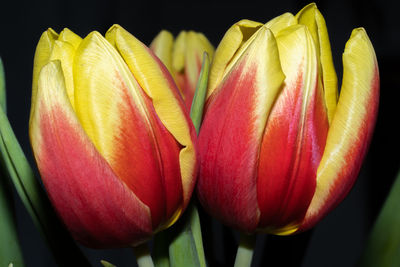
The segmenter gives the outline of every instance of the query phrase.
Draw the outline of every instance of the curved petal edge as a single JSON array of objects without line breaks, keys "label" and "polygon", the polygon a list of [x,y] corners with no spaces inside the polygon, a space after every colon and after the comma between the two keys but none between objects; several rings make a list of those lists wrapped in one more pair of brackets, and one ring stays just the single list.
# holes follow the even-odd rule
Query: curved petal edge
[{"label": "curved petal edge", "polygon": [[328,134],[326,146],[317,173],[317,185],[315,193],[299,231],[303,231],[310,228],[342,201],[353,185],[358,175],[363,160],[367,152],[372,136],[377,116],[379,101],[379,71],[374,49],[364,29],[358,28],[353,30],[343,55],[343,66],[344,66],[342,87],[337,107]]}]

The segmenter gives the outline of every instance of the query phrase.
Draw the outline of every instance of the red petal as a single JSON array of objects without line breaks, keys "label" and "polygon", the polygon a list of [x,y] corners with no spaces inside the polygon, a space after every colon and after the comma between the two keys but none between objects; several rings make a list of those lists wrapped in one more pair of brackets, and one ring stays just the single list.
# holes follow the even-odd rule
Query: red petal
[{"label": "red petal", "polygon": [[127,96],[127,102],[121,103],[120,108],[121,112],[119,117],[124,118],[120,126],[119,132],[123,133],[115,144],[114,156],[115,160],[112,165],[113,169],[116,173],[141,200],[150,208],[152,216],[153,226],[155,229],[162,223],[169,219],[176,210],[180,208],[183,196],[179,160],[180,146],[165,128],[155,112],[154,108],[150,99],[143,93],[143,98],[146,105],[148,118],[144,119],[142,115],[132,103],[129,104],[129,97]]},{"label": "red petal", "polygon": [[322,154],[326,138],[328,123],[322,97],[316,89],[302,119],[303,89],[302,75],[300,72],[295,88],[284,88],[274,107],[268,120],[261,148],[258,175],[257,195],[261,213],[259,227],[268,232],[279,234],[296,229],[303,218],[315,191],[316,173]]},{"label": "red petal", "polygon": [[114,173],[108,164],[95,148],[81,127],[72,109],[66,93],[60,64],[52,62],[43,68],[39,80],[39,88],[35,107],[30,124],[30,135],[35,157],[46,189],[54,206],[68,228],[76,239],[88,246],[95,247],[121,247],[139,243],[151,236],[152,232],[152,226],[149,208],[140,201]]},{"label": "red petal", "polygon": [[260,155],[257,190],[258,202],[261,212],[259,228],[270,233],[281,234],[289,234],[297,229],[304,217],[315,191],[317,170],[323,151],[329,126],[323,96],[323,90],[319,76],[316,50],[311,35],[304,26],[295,25],[287,28],[276,36],[283,70],[286,76],[284,87],[269,116],[263,138]]},{"label": "red petal", "polygon": [[[152,101],[139,84],[117,50],[99,34],[95,32],[90,34],[83,40],[76,53],[74,63],[74,76],[76,113],[84,130],[95,145],[100,154],[104,157],[115,173],[133,192],[140,200],[150,208],[153,225],[155,229],[168,219],[167,214],[174,213],[176,209],[180,208],[182,197],[182,188],[179,158],[180,146],[175,139],[164,126],[154,108]],[[175,184],[175,188],[170,187]]]},{"label": "red petal", "polygon": [[283,80],[283,75],[280,68],[276,44],[271,32],[265,28],[261,28],[252,42],[225,78],[222,84],[213,94],[210,99],[200,133],[199,140],[199,148],[201,159],[200,175],[197,188],[200,201],[210,213],[230,226],[249,232],[253,232],[257,226],[259,218],[259,212],[257,203],[256,176],[259,150],[267,116]]}]

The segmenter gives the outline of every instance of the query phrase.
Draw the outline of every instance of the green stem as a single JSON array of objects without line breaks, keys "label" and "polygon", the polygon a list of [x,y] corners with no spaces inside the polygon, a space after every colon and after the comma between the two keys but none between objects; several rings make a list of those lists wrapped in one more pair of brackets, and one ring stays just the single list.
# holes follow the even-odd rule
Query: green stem
[{"label": "green stem", "polygon": [[253,255],[256,239],[256,235],[249,235],[242,233],[241,233],[239,245],[236,256],[234,267],[250,267],[252,262]]},{"label": "green stem", "polygon": [[147,243],[145,243],[132,248],[136,257],[137,263],[139,267],[154,267],[154,264],[148,247]]}]

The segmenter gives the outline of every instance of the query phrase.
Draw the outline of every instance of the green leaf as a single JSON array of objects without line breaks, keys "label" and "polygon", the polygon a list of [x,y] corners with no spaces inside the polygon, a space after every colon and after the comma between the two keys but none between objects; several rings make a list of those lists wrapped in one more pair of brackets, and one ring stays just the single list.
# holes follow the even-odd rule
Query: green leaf
[{"label": "green leaf", "polygon": [[[22,253],[19,242],[16,226],[16,222],[13,199],[12,190],[8,174],[6,170],[4,161],[1,157],[0,160],[1,165],[0,172],[0,238],[0,266],[24,266]],[[5,111],[6,107],[6,96],[4,70],[1,58],[0,59],[0,109]]]},{"label": "green leaf", "polygon": [[8,264],[12,262],[16,266],[24,266],[23,258],[19,242],[16,226],[16,222],[13,203],[12,192],[11,187],[9,183],[8,178],[4,173],[2,168],[0,175],[0,238],[0,266],[8,266]]},{"label": "green leaf", "polygon": [[177,230],[178,234],[176,234],[170,245],[169,250],[170,263],[172,267],[183,267],[188,266],[201,267],[205,267],[206,263],[204,253],[202,240],[200,222],[198,212],[196,207],[192,202],[187,209],[183,217],[177,226]]},{"label": "green leaf", "polygon": [[102,260],[100,261],[103,266],[106,267],[116,267],[116,266],[109,262],[104,260]]},{"label": "green leaf", "polygon": [[205,51],[203,57],[203,61],[202,66],[197,84],[196,89],[191,108],[190,112],[190,116],[198,134],[199,132],[202,120],[205,98],[207,90],[208,79],[209,73],[210,63],[208,55]]},{"label": "green leaf", "polygon": [[55,213],[43,189],[36,178],[14,134],[5,112],[0,108],[0,154],[5,164],[4,165],[18,194],[36,226],[45,238],[59,266],[90,266],[90,265],[65,228]]},{"label": "green leaf", "polygon": [[358,265],[364,267],[373,267],[377,266],[382,267],[395,267],[400,266],[400,190],[400,172],[399,172],[388,196],[372,229]]},{"label": "green leaf", "polygon": [[3,65],[2,60],[0,57],[0,106],[6,113],[6,95],[5,78],[4,68]]}]

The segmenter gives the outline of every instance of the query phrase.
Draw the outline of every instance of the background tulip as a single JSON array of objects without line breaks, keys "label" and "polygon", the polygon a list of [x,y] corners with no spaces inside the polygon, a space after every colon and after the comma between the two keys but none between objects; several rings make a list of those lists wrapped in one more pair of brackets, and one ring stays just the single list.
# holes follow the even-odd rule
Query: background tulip
[{"label": "background tulip", "polygon": [[295,16],[287,13],[272,20],[265,24],[244,20],[237,23],[230,28],[217,48],[211,68],[205,116],[199,137],[199,148],[201,159],[200,175],[197,190],[200,201],[207,211],[228,225],[249,233],[256,231],[284,235],[306,230],[313,226],[342,200],[354,184],[371,139],[377,115],[379,95],[379,74],[374,50],[363,28],[354,29],[343,53],[343,79],[339,100],[337,89],[337,80],[333,66],[328,35],[324,20],[314,3],[307,6]]},{"label": "background tulip", "polygon": [[173,36],[170,32],[163,30],[155,37],[150,46],[150,47],[166,66],[173,76],[185,101],[186,107],[190,110],[202,64],[203,54],[206,51],[211,59],[214,52],[214,47],[203,34],[192,31],[181,31],[175,40]]},{"label": "background tulip", "polygon": [[171,225],[179,218],[189,201],[195,182],[197,166],[194,143],[195,131],[174,83],[170,75],[163,65],[148,48],[117,24],[108,30],[105,38],[93,31],[83,40],[66,28],[59,35],[50,29],[43,33],[36,50],[34,65],[30,126],[30,140],[41,176],[50,198],[60,217],[77,240],[90,247],[116,247],[136,245],[151,237],[153,233],[164,229]]}]

